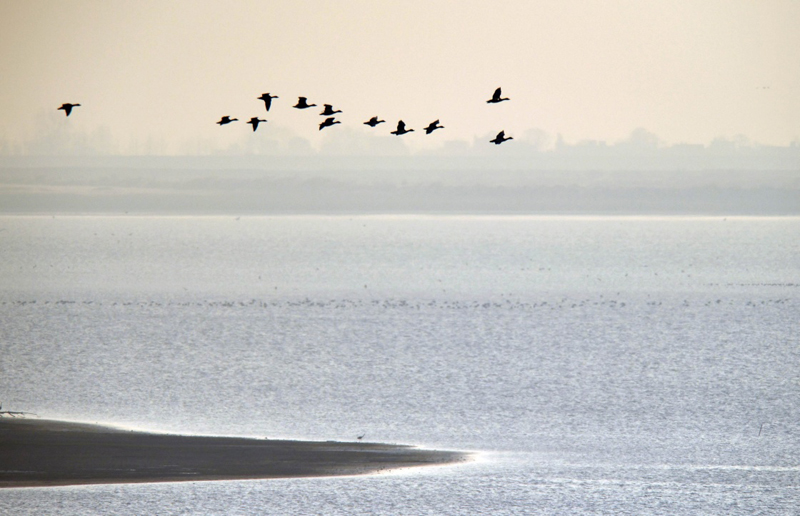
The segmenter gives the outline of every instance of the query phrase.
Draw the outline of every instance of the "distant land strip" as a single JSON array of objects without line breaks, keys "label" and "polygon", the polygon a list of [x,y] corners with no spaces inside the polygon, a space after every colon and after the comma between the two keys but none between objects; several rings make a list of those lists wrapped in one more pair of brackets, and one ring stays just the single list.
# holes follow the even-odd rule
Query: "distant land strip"
[{"label": "distant land strip", "polygon": [[315,442],[226,437],[191,436],[149,433],[88,424],[48,420],[0,417],[0,488],[98,484],[283,478],[371,474],[390,469],[449,464],[468,461],[470,455],[464,452],[426,450],[408,446],[361,442]]},{"label": "distant land strip", "polygon": [[477,169],[475,163],[449,160],[418,163],[394,160],[394,169],[385,164],[368,170],[359,160],[331,161],[327,164],[312,162],[286,162],[287,168],[253,169],[254,163],[242,162],[242,168],[189,168],[197,162],[182,160],[110,160],[107,167],[100,162],[84,167],[60,166],[32,166],[36,163],[10,165],[0,158],[0,214],[135,214],[177,215],[380,214],[454,214],[723,215],[759,215],[782,216],[800,214],[800,172],[794,159],[794,169],[702,170],[534,170],[519,162],[519,168],[504,168],[494,162]]}]

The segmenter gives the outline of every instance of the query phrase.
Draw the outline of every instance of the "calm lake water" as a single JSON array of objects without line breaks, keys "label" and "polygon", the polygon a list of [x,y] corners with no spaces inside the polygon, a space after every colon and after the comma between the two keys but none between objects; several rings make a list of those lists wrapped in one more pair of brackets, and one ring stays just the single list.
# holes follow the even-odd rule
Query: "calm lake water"
[{"label": "calm lake water", "polygon": [[43,417],[115,424],[158,431],[323,440],[370,440],[476,452],[476,462],[450,467],[410,470],[363,477],[13,489],[0,491],[0,514],[725,514],[796,514],[800,491],[800,218],[416,216],[133,217],[1,216],[0,221],[0,397],[4,410],[27,411]]}]

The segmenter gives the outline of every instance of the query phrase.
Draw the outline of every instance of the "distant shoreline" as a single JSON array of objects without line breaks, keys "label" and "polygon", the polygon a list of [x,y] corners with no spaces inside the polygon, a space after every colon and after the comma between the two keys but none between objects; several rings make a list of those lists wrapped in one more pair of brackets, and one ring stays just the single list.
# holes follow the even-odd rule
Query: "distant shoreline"
[{"label": "distant shoreline", "polygon": [[453,169],[454,163],[447,161],[444,168],[366,169],[356,161],[331,162],[329,166],[260,169],[188,168],[194,161],[180,167],[181,160],[145,163],[110,160],[107,166],[80,167],[27,165],[5,166],[0,159],[0,213],[79,214],[170,214],[181,215],[378,214],[659,215],[762,215],[783,216],[800,214],[800,169],[644,170],[548,170],[480,168],[468,161],[463,169]]},{"label": "distant shoreline", "polygon": [[325,442],[175,435],[131,431],[98,425],[48,420],[19,418],[0,418],[0,488],[56,486],[94,484],[226,480],[337,476],[369,474],[391,469],[449,464],[466,461],[470,455],[464,452],[425,450],[408,446],[357,442]]}]

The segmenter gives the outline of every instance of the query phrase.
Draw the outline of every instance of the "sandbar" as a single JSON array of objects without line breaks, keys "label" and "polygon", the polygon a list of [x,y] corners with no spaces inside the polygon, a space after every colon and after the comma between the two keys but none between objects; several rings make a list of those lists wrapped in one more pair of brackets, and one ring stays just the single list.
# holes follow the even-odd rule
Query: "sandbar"
[{"label": "sandbar", "polygon": [[391,469],[451,464],[468,460],[469,454],[464,452],[428,450],[404,445],[365,442],[303,441],[163,434],[134,431],[99,425],[40,419],[0,417],[0,488],[125,483],[283,478],[371,474]]}]

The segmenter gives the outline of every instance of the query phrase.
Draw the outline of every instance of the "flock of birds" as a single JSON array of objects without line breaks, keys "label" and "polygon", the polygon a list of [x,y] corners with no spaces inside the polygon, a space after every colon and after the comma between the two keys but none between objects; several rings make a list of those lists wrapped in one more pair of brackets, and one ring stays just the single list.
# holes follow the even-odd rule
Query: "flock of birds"
[{"label": "flock of birds", "polygon": [[[319,125],[319,130],[342,123],[335,118],[336,113],[342,113],[341,109],[336,111],[331,104],[324,104],[320,116],[326,117]],[[390,133],[398,136],[415,131],[411,128],[407,128],[404,120],[399,120],[395,130]],[[280,97],[268,93],[264,93],[256,99],[263,101],[267,112],[269,112],[273,100]],[[491,98],[485,102],[495,104],[510,100],[506,97],[502,97],[501,87],[497,87]],[[315,104],[309,104],[307,97],[300,96],[293,108],[302,110],[317,106]],[[431,134],[436,130],[444,128],[438,119],[429,124],[424,128],[425,134]],[[490,142],[497,145],[514,138],[506,135],[503,129]],[[57,110],[64,110],[66,116],[70,116],[73,109],[82,105],[80,104],[64,103]],[[245,123],[251,125],[254,133],[260,124],[268,121],[255,116]],[[374,116],[367,121],[362,123],[373,128],[386,121]],[[222,126],[239,120],[226,115],[221,117],[215,124]]]}]

